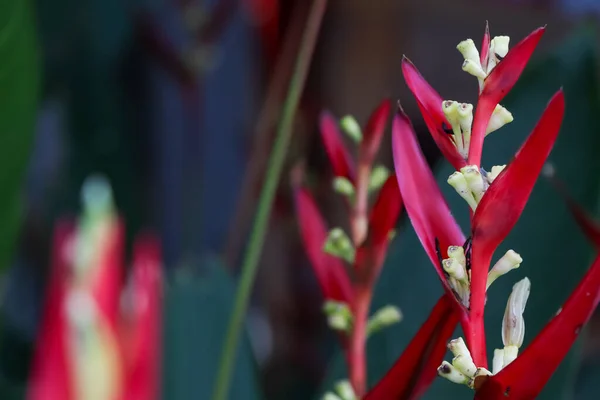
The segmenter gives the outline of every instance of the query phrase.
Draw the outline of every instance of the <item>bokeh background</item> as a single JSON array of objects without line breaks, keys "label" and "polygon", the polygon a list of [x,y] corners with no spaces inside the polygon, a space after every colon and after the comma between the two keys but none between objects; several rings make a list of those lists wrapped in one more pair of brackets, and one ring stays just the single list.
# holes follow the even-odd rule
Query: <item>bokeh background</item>
[{"label": "bokeh background", "polygon": [[[0,398],[20,398],[27,381],[45,295],[53,227],[58,217],[78,214],[80,186],[88,175],[102,172],[110,181],[130,236],[146,228],[158,232],[163,248],[166,282],[163,330],[162,399],[209,399],[235,288],[235,279],[251,225],[275,130],[311,0],[1,0],[0,9],[0,197],[1,326],[0,337]],[[472,36],[478,43],[487,19],[493,34],[509,35],[515,43],[536,27],[549,26],[532,62],[506,102],[516,122],[490,137],[485,156],[489,165],[504,164],[529,132],[551,94],[563,85],[567,99],[567,117],[552,160],[574,197],[596,215],[600,191],[600,99],[598,91],[597,27],[600,1],[587,0],[414,0],[330,0],[295,123],[292,142],[274,206],[238,358],[231,399],[315,399],[343,372],[334,336],[327,330],[321,310],[321,295],[301,244],[290,195],[289,168],[299,161],[305,162],[311,188],[331,225],[343,224],[344,216],[330,185],[332,175],[316,129],[319,112],[327,108],[337,115],[354,114],[361,123],[384,96],[399,100],[412,118],[428,158],[443,184],[450,172],[428,135],[400,72],[401,55],[406,54],[443,96],[462,101],[476,102],[476,80],[460,71],[461,57],[454,47],[460,40]],[[533,284],[527,317],[529,339],[555,312],[589,264],[593,251],[548,183],[539,182],[524,215],[504,246],[520,252],[525,261],[518,273],[531,277]],[[369,346],[370,379],[373,383],[388,369],[427,314],[441,290],[435,275],[404,216],[379,285],[374,307],[392,303],[402,308],[406,320],[373,339]],[[600,391],[600,318],[595,318],[575,350],[556,375],[543,398],[595,399]],[[500,340],[500,318],[514,277],[491,292],[500,300],[489,304],[490,347]],[[437,381],[427,398],[469,398],[468,390]],[[388,132],[379,158],[391,168]],[[451,206],[458,211],[463,204],[446,190]]]}]

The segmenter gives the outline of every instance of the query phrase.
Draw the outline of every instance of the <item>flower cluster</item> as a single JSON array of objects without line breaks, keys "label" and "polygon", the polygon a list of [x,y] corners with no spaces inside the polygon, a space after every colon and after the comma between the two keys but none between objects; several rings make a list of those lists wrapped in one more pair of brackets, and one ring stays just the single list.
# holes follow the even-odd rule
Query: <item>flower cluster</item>
[{"label": "flower cluster", "polygon": [[[564,95],[561,88],[552,98],[529,136],[507,165],[496,165],[487,170],[481,165],[484,137],[513,121],[513,114],[500,104],[521,75],[545,30],[540,27],[510,49],[508,36],[491,37],[487,25],[480,52],[470,38],[456,46],[464,59],[461,69],[477,78],[479,92],[477,105],[442,99],[405,56],[401,65],[404,78],[417,103],[429,131],[441,152],[455,170],[446,180],[470,208],[470,233],[466,238],[451,213],[424,158],[409,120],[400,106],[392,125],[392,147],[396,174],[386,180],[369,221],[365,214],[371,170],[363,155],[373,155],[382,135],[378,130],[377,146],[368,144],[373,128],[381,110],[375,112],[365,136],[354,119],[345,117],[340,124],[349,136],[360,145],[357,171],[340,141],[336,122],[326,113],[321,122],[323,139],[337,177],[333,183],[336,191],[345,195],[350,206],[350,237],[337,227],[327,235],[321,217],[305,189],[296,188],[298,213],[306,247],[326,297],[336,301],[327,303],[326,310],[331,326],[347,334],[354,335],[359,325],[356,312],[361,309],[361,289],[367,281],[369,301],[374,274],[381,267],[389,234],[400,210],[400,196],[394,198],[393,191],[398,190],[404,207],[419,238],[437,273],[445,291],[427,319],[388,373],[362,398],[372,400],[395,398],[405,399],[418,398],[437,375],[474,389],[476,399],[535,398],[559,365],[600,301],[600,256],[596,259],[578,286],[553,318],[522,352],[525,335],[525,308],[532,284],[527,277],[515,283],[508,299],[502,324],[503,348],[494,350],[491,371],[488,367],[484,315],[488,289],[498,278],[519,267],[524,260],[516,251],[510,249],[492,265],[493,254],[512,229],[522,213],[559,133],[565,109]],[[577,220],[596,245],[600,244],[600,229],[564,192],[560,190]],[[350,397],[329,393],[327,398],[354,398],[362,395],[364,388],[353,376],[352,353],[358,349],[351,346],[347,350],[353,391]],[[339,260],[353,265],[354,278],[351,283]],[[449,340],[459,322],[466,337]],[[443,361],[447,349],[454,355],[451,362]],[[400,316],[381,312],[396,321]]]}]

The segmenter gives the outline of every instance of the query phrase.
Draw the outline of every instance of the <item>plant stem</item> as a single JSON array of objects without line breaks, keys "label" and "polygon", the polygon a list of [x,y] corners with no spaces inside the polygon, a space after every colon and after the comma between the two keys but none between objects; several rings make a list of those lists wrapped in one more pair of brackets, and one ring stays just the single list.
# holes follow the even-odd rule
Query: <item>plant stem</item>
[{"label": "plant stem", "polygon": [[270,213],[291,136],[292,126],[299,101],[304,87],[322,20],[328,0],[314,0],[308,18],[305,30],[286,98],[275,141],[270,157],[264,184],[258,203],[254,226],[252,230],[242,266],[239,284],[222,352],[212,400],[225,400],[227,396],[240,335],[250,294],[255,278],[259,260],[264,242]]},{"label": "plant stem", "polygon": [[371,297],[371,292],[370,285],[365,286],[356,287],[353,309],[354,322],[350,340],[349,369],[350,381],[354,389],[357,398],[362,398],[366,392],[367,380],[366,343],[367,339],[366,335]]}]

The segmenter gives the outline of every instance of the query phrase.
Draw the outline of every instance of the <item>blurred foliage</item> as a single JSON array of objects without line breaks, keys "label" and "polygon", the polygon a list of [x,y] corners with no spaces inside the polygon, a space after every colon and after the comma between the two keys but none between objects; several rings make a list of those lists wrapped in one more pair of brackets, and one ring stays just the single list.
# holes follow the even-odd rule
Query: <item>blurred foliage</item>
[{"label": "blurred foliage", "polygon": [[[175,281],[166,288],[164,307],[164,327],[163,398],[171,400],[182,400],[209,399],[211,395],[230,313],[232,308],[235,291],[234,282],[221,264],[214,261],[202,264],[201,274],[185,267],[176,272]],[[245,337],[238,346],[237,360],[229,394],[230,399],[256,400],[260,398],[259,393],[257,374],[249,341]]]},{"label": "blurred foliage", "polygon": [[0,269],[5,268],[10,260],[20,222],[20,215],[22,203],[21,188],[27,165],[35,126],[38,98],[38,89],[40,81],[38,51],[31,2],[27,0],[5,0],[0,3],[0,60],[3,60],[0,69],[0,136],[2,143],[0,147],[0,159],[2,166],[0,173]]},{"label": "blurred foliage", "polygon": [[[597,117],[600,110],[595,49],[596,37],[592,30],[585,29],[575,34],[561,46],[531,63],[513,90],[503,103],[515,116],[514,122],[489,136],[485,143],[483,163],[485,167],[507,163],[534,126],[551,95],[563,85],[567,104],[566,114],[561,133],[550,157],[559,177],[567,182],[571,193],[588,209],[595,210],[600,192],[600,181],[597,176],[600,165],[598,154],[600,147],[600,122]],[[489,356],[494,348],[501,348],[501,323],[507,299],[513,284],[524,276],[528,276],[532,283],[532,292],[525,312],[526,328],[525,347],[555,313],[576,285],[592,261],[592,248],[578,228],[561,200],[548,183],[540,178],[521,218],[509,236],[496,253],[495,260],[511,248],[522,255],[524,262],[519,269],[497,280],[490,289],[486,312],[486,321]],[[401,323],[372,338],[368,348],[369,359],[370,385],[374,384],[394,362],[427,316],[442,292],[439,279],[407,220],[391,250],[377,287],[373,310],[387,303],[398,305],[403,311],[404,319]],[[575,375],[578,369],[578,358],[572,353],[570,357],[563,363],[539,398],[543,399],[572,398]],[[464,232],[468,235],[468,207],[446,182],[453,169],[445,162],[437,172],[438,183]],[[470,389],[437,378],[424,399],[453,399],[470,398]],[[344,376],[341,359],[338,355],[323,390],[331,387],[333,379]],[[476,90],[475,79],[472,90]]]}]

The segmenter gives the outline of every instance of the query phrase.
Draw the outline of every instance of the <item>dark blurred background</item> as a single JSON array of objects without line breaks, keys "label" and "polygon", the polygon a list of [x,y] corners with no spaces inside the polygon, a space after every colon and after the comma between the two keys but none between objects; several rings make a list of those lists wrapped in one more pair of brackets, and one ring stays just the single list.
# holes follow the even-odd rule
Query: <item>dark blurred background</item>
[{"label": "dark blurred background", "polygon": [[[58,217],[78,213],[80,184],[92,173],[101,172],[109,178],[130,235],[149,228],[160,233],[169,283],[164,330],[163,397],[167,399],[208,399],[233,293],[233,282],[252,221],[266,162],[310,2],[297,0],[32,0],[33,10],[9,5],[17,0],[2,0],[0,20],[10,18],[0,36],[20,19],[19,12],[33,12],[34,23],[20,27],[37,37],[38,72],[16,71],[13,80],[41,76],[33,138],[18,142],[7,137],[14,132],[0,132],[0,146],[21,159],[8,167],[20,180],[20,216],[17,245],[10,250],[10,266],[2,276],[2,334],[0,344],[0,388],[25,385],[43,301],[53,226]],[[597,110],[596,17],[600,11],[599,0],[457,0],[379,1],[331,0],[328,7],[294,129],[286,168],[303,159],[307,165],[311,187],[331,224],[344,220],[330,189],[331,172],[317,131],[317,115],[325,107],[338,116],[351,113],[362,123],[383,96],[399,99],[415,124],[430,163],[435,166],[440,156],[426,133],[416,105],[403,82],[399,63],[405,53],[439,92],[456,100],[476,102],[476,80],[460,71],[461,58],[454,46],[467,36],[479,43],[487,19],[493,34],[511,35],[512,45],[540,25],[549,27],[519,93],[542,97],[530,105],[522,99],[512,114],[535,120],[550,93],[564,84],[568,100],[579,98],[577,139],[594,160],[598,151]],[[231,398],[306,399],[321,393],[336,346],[320,312],[321,296],[299,239],[290,194],[287,170],[283,175],[271,218],[235,379]],[[575,186],[573,195],[593,212],[598,204],[600,179],[594,166],[578,165],[582,186]],[[594,369],[600,352],[600,324],[593,322],[584,341],[583,375],[574,370],[579,379]],[[440,288],[431,270],[429,285],[405,298],[383,297],[381,302],[393,302],[405,311],[425,293],[434,301]],[[399,354],[392,345],[372,351],[387,354],[380,362],[384,371]],[[566,221],[569,217],[556,199],[551,215]],[[573,223],[559,233],[585,241]],[[572,271],[584,271],[592,251],[584,246],[581,265]],[[389,146],[384,144],[380,161],[391,167]],[[581,162],[577,153],[565,155],[565,165]],[[552,298],[556,309],[566,296],[566,289]],[[0,88],[8,103],[19,96]],[[514,150],[527,132],[510,139]],[[533,289],[552,288],[552,283],[535,284]],[[558,70],[542,80],[544,68]],[[569,397],[592,398],[575,391]],[[557,197],[547,188],[544,196]],[[35,46],[28,41],[17,46]],[[399,268],[396,262],[385,268]]]}]

